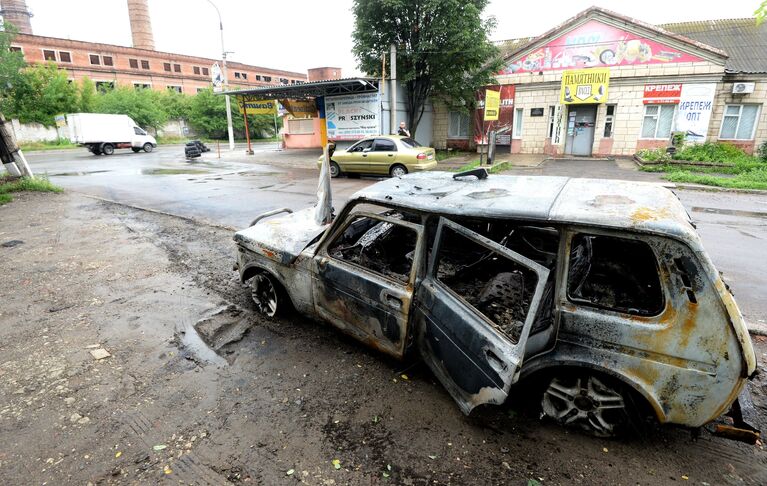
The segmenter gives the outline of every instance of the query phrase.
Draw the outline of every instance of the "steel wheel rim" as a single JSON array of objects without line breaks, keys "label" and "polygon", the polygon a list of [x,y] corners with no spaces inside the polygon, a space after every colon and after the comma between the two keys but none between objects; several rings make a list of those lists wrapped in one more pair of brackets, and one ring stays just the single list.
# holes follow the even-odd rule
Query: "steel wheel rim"
[{"label": "steel wheel rim", "polygon": [[394,167],[396,168],[392,169],[392,175],[396,177],[400,177],[406,175],[407,173],[405,169],[401,167]]},{"label": "steel wheel rim", "polygon": [[628,415],[623,395],[617,390],[605,384],[595,376],[581,376],[572,380],[552,379],[542,397],[542,409],[544,414],[550,417],[562,425],[577,425],[599,437],[608,437],[616,435],[618,426],[622,425]]},{"label": "steel wheel rim", "polygon": [[251,295],[259,311],[263,314],[272,317],[276,314],[277,308],[277,293],[275,288],[270,279],[265,274],[258,274],[253,279],[251,286]]},{"label": "steel wheel rim", "polygon": [[338,176],[340,170],[337,165],[333,164],[330,164],[330,173],[331,177],[335,177]]}]

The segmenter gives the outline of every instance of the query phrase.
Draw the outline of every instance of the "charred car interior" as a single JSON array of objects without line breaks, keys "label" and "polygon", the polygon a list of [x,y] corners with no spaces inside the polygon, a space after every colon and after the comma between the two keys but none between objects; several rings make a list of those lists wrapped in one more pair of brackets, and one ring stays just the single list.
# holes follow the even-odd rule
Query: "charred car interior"
[{"label": "charred car interior", "polygon": [[528,380],[539,383],[541,412],[561,424],[578,425],[602,437],[617,434],[629,418],[629,404],[642,402],[659,422],[698,427],[727,412],[755,368],[755,356],[739,310],[707,256],[685,210],[670,190],[650,184],[547,177],[500,176],[456,181],[446,173],[414,174],[378,183],[355,195],[330,225],[308,223],[311,210],[265,220],[235,234],[241,281],[250,283],[257,308],[268,315],[289,304],[304,314],[328,322],[370,346],[395,357],[417,352],[465,413],[482,404],[501,404],[514,394],[513,384]]}]

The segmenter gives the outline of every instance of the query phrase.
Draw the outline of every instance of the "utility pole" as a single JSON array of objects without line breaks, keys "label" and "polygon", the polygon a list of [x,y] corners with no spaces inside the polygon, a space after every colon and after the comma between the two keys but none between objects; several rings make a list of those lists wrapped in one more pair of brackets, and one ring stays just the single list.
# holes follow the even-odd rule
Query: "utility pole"
[{"label": "utility pole", "polygon": [[[218,8],[211,0],[207,0],[215,9],[219,18],[220,33],[222,54],[223,82],[224,91],[228,91],[228,75],[226,59],[227,59],[227,51],[225,50],[222,18]],[[227,125],[230,151],[233,151],[235,147],[234,142],[232,117],[231,112],[231,104],[230,97],[227,93],[225,97],[227,120]]]},{"label": "utility pole", "polygon": [[396,46],[393,42],[390,46],[390,134],[396,134],[398,126],[396,112],[397,114],[397,86],[396,80],[397,76],[396,71],[396,58],[397,50]]}]

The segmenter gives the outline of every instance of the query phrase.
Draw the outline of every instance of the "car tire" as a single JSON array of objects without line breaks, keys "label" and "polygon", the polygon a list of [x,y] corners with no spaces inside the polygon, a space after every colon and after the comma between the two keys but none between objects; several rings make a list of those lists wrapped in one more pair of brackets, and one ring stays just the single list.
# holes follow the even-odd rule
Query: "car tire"
[{"label": "car tire", "polygon": [[261,314],[267,317],[274,317],[283,314],[286,303],[285,295],[280,285],[275,278],[265,271],[260,271],[250,280],[251,296],[256,306],[256,310]]},{"label": "car tire", "polygon": [[132,146],[132,150],[135,154],[136,153],[140,152],[141,148],[133,147]]},{"label": "car tire", "polygon": [[115,146],[110,143],[105,143],[101,145],[100,151],[105,155],[112,155],[114,152],[114,147]]},{"label": "car tire", "polygon": [[335,178],[340,177],[342,173],[340,167],[336,162],[332,161],[330,163],[330,172],[331,178]]},{"label": "car tire", "polygon": [[621,437],[632,431],[643,434],[642,419],[648,416],[638,406],[637,398],[630,388],[619,381],[598,372],[562,370],[551,375],[544,383],[539,394],[541,417],[547,417],[560,425],[567,427],[578,427],[597,437]]},{"label": "car tire", "polygon": [[396,164],[391,167],[389,172],[391,177],[400,177],[405,175],[409,172],[408,171],[406,167],[400,164]]},{"label": "car tire", "polygon": [[98,145],[93,145],[88,149],[95,155],[101,155],[101,153],[100,149]]},{"label": "car tire", "polygon": [[147,142],[142,147],[145,152],[149,153],[153,151],[154,147],[152,144]]}]

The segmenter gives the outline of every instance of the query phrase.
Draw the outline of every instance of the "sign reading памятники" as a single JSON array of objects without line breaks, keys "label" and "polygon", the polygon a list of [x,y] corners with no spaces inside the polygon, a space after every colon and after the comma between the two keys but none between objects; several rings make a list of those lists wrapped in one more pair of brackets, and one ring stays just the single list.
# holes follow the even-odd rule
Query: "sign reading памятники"
[{"label": "sign reading \u043f\u0430\u043c\u044f\u0442\u043d\u0438\u043a\u0438", "polygon": [[563,104],[584,104],[603,103],[607,102],[610,70],[607,68],[591,68],[593,69],[574,70],[564,71],[562,74],[560,101]]},{"label": "sign reading \u043f\u0430\u043c\u044f\u0442\u043d\u0438\u043a\u0438", "polygon": [[325,97],[325,107],[328,138],[332,140],[357,140],[367,137],[381,134],[381,108],[380,97],[377,92],[329,97]]}]

